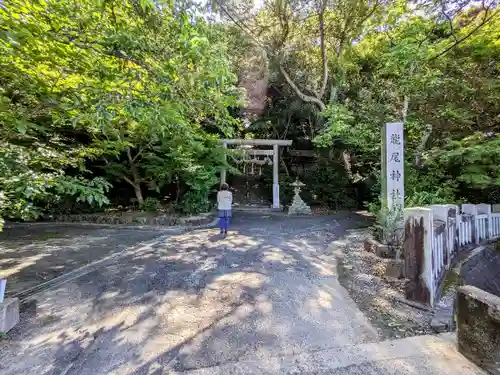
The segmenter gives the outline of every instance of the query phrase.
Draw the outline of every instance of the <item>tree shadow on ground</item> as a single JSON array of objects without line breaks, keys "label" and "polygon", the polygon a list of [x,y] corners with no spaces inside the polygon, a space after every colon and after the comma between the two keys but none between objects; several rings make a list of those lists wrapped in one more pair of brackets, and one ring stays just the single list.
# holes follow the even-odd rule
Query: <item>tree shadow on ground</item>
[{"label": "tree shadow on ground", "polygon": [[[246,215],[236,219],[232,232],[226,240],[212,239],[214,230],[201,230],[143,244],[141,248],[125,251],[116,262],[70,282],[37,298],[36,312],[24,312],[23,323],[12,332],[9,347],[0,347],[0,361],[8,364],[14,350],[25,359],[24,373],[42,374],[49,373],[57,374],[68,369],[67,374],[162,374],[169,370],[183,371],[242,360],[295,354],[305,350],[314,351],[329,347],[377,340],[377,336],[364,317],[354,306],[336,280],[335,258],[324,253],[331,241],[344,234],[345,230],[367,222],[343,216],[291,218]],[[7,375],[16,373],[19,367],[4,368]]]},{"label": "tree shadow on ground", "polygon": [[100,260],[129,248],[134,245],[139,245],[141,241],[146,241],[159,236],[159,232],[153,231],[124,230],[53,225],[55,226],[24,226],[9,228],[0,233],[0,278],[8,278],[7,295],[14,295],[22,291],[48,281],[93,262]]}]

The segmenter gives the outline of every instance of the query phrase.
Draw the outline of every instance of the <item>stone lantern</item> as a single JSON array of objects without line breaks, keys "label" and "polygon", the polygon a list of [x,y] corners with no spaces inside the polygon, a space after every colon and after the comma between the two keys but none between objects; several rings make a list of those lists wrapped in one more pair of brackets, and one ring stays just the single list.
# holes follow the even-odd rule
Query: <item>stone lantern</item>
[{"label": "stone lantern", "polygon": [[288,212],[289,215],[311,215],[311,208],[304,202],[300,196],[301,189],[306,185],[301,182],[297,178],[295,182],[290,185],[294,188],[295,194],[291,205]]}]

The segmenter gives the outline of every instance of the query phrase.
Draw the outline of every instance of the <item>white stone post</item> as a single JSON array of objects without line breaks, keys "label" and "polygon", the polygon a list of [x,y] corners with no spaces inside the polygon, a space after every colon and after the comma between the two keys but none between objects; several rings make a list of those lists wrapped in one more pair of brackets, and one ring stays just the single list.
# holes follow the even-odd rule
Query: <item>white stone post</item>
[{"label": "white stone post", "polygon": [[4,298],[7,280],[3,278],[0,282],[0,333],[4,334],[10,331],[19,321],[20,302],[18,298]]},{"label": "white stone post", "polygon": [[433,263],[432,254],[432,247],[434,232],[434,227],[433,223],[434,219],[432,209],[422,208],[416,211],[416,214],[421,216],[423,219],[425,231],[424,232],[424,264],[423,271],[421,276],[426,285],[429,287],[430,293],[430,304],[432,307],[434,302],[435,296],[435,288],[432,263]]},{"label": "white stone post", "polygon": [[6,287],[7,280],[6,279],[2,279],[1,281],[0,279],[0,304],[4,302],[4,298]]},{"label": "white stone post", "polygon": [[[220,183],[221,185],[226,182],[226,168],[225,165],[221,171],[220,178]],[[222,145],[225,150],[223,151],[227,152],[227,143],[223,142]],[[224,158],[225,163],[227,161],[227,157],[225,153]]]},{"label": "white stone post", "polygon": [[472,234],[473,238],[472,239],[472,243],[478,244],[480,242],[478,232],[477,217],[477,210],[476,205],[472,204],[462,204],[461,208],[462,212],[462,213],[472,215],[472,225],[473,223]]},{"label": "white stone post", "polygon": [[[448,209],[449,217],[449,222],[451,221],[450,225],[452,225],[452,230],[450,234],[451,249],[454,253],[452,258],[457,255],[460,248],[459,230],[460,220],[459,222],[460,216],[460,206],[453,204],[447,204]],[[453,212],[453,216],[449,216],[451,212]]]},{"label": "white stone post", "polygon": [[280,209],[279,184],[279,145],[274,143],[273,148],[273,209]]},{"label": "white stone post", "polygon": [[448,207],[445,205],[431,205],[430,207],[433,211],[433,216],[434,220],[442,221],[445,225],[445,242],[446,256],[447,254],[446,260],[446,264],[447,270],[450,266],[451,262],[451,255],[452,251],[451,247],[449,243],[448,231],[449,227],[448,216]]},{"label": "white stone post", "polygon": [[492,219],[492,209],[491,205],[487,204],[479,204],[475,207],[477,207],[477,214],[481,215],[483,214],[487,215],[487,224],[486,231],[487,231],[486,235],[488,239],[492,238],[493,234]]}]

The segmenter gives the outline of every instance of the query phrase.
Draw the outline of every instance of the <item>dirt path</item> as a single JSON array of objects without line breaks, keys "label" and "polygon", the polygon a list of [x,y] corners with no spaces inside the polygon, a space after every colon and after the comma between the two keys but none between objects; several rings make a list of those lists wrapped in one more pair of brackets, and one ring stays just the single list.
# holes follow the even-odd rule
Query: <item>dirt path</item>
[{"label": "dirt path", "polygon": [[19,226],[5,229],[0,235],[0,279],[8,278],[8,295],[13,295],[48,281],[93,262],[99,261],[146,241],[159,237],[159,231],[116,229],[104,229],[92,227],[33,225],[35,226]]},{"label": "dirt path", "polygon": [[327,245],[360,222],[347,216],[294,218],[246,214],[235,219],[229,238],[221,239],[215,230],[203,230],[157,239],[123,249],[121,255],[113,263],[39,295],[24,311],[21,324],[0,345],[0,369],[3,375],[30,374],[98,375],[103,374],[159,374],[203,368],[241,360],[257,360],[279,355],[286,356],[344,346],[348,344],[361,344],[378,341],[378,334],[338,282],[335,259]]}]

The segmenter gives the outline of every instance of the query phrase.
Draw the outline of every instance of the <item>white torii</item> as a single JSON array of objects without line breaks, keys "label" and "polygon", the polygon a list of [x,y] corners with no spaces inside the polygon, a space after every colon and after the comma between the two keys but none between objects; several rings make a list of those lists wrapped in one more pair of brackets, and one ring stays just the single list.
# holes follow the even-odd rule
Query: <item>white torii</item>
[{"label": "white torii", "polygon": [[[273,202],[272,209],[281,209],[280,203],[279,192],[279,146],[289,146],[292,144],[292,140],[263,139],[222,139],[221,142],[226,149],[228,145],[240,145],[263,146],[273,146]],[[221,184],[226,182],[226,171],[225,169],[221,171]]]}]

